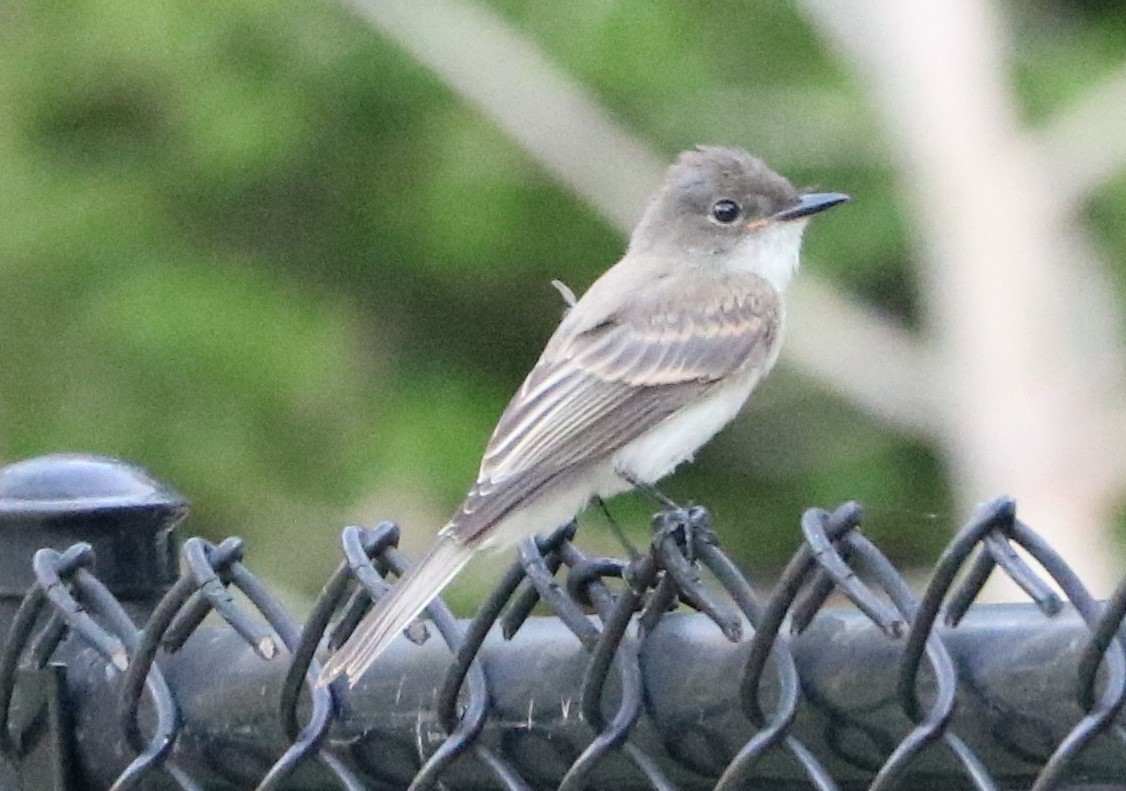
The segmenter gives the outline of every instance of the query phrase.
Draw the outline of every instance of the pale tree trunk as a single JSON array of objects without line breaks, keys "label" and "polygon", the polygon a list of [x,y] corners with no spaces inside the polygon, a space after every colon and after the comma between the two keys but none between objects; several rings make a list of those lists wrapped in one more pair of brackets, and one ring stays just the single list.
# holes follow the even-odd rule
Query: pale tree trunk
[{"label": "pale tree trunk", "polygon": [[1080,240],[1064,190],[1056,188],[1037,149],[1022,134],[1004,63],[1006,43],[1000,18],[990,5],[972,0],[918,0],[907,4],[874,0],[835,0],[807,4],[810,15],[862,77],[884,120],[918,236],[919,273],[931,338],[941,366],[942,443],[963,505],[1003,492],[1017,497],[1020,513],[1078,568],[1094,590],[1105,594],[1120,576],[1121,561],[1109,531],[1122,489],[1120,392],[1122,349],[1116,337],[1117,312],[1103,274]]}]

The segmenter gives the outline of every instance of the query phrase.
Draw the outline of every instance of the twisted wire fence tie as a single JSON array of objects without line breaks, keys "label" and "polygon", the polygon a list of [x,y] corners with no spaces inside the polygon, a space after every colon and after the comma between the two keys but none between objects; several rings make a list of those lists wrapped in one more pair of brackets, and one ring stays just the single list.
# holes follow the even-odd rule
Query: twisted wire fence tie
[{"label": "twisted wire fence tie", "polygon": [[945,624],[953,627],[959,623],[984,586],[994,568],[998,565],[1034,601],[1041,611],[1050,616],[1057,614],[1062,609],[1062,601],[1046,582],[1015,552],[1010,543],[1013,539],[1016,522],[1015,501],[1008,497],[1000,497],[982,504],[971,518],[970,524],[975,526],[972,533],[982,545],[972,563],[969,571],[949,596],[946,605]]},{"label": "twisted wire fence tie", "polygon": [[[526,577],[535,588],[539,597],[579,639],[587,650],[592,649],[598,638],[599,631],[589,620],[584,610],[565,593],[563,588],[547,566],[535,540],[529,539],[520,543],[520,559]],[[560,548],[564,563],[572,566],[585,558],[570,544],[565,542]]]},{"label": "twisted wire fence tie", "polygon": [[[921,607],[927,608],[938,607],[943,599],[947,600],[945,622],[950,626],[956,626],[976,599],[992,572],[997,562],[993,553],[984,548],[980,549],[968,572],[959,583],[955,584],[955,576],[963,568],[968,556],[991,531],[996,530],[1010,537],[1015,522],[1016,504],[1011,497],[1001,496],[975,506],[969,519],[944,550],[937,563],[928,588],[938,586],[939,590],[930,596],[940,595],[939,601],[929,601],[925,593]],[[958,558],[952,565],[949,560],[952,554]]]},{"label": "twisted wire fence tie", "polygon": [[[359,585],[344,608],[344,612],[329,637],[328,647],[334,651],[345,643],[374,602],[390,591],[390,584],[384,580],[382,573],[394,573],[387,554],[396,548],[401,533],[397,525],[391,522],[384,522],[372,529],[350,526],[345,528],[341,537],[346,566],[350,575]],[[420,644],[429,638],[429,633],[418,618],[406,631],[413,642]],[[377,569],[376,557],[379,561]]]},{"label": "twisted wire fence tie", "polygon": [[1009,541],[1011,536],[995,529],[985,536],[985,546],[990,555],[1009,577],[1014,582],[1021,588],[1045,615],[1053,616],[1059,613],[1062,608],[1062,601],[1055,592],[1025,561],[1015,550]]},{"label": "twisted wire fence tie", "polygon": [[54,550],[47,550],[54,553],[56,568],[55,573],[60,577],[69,577],[79,568],[85,568],[92,569],[96,564],[96,557],[92,546],[86,542],[77,542],[61,552]]},{"label": "twisted wire fence tie", "polygon": [[[833,577],[820,563],[811,573],[810,579],[798,593],[789,611],[790,631],[791,635],[800,635],[808,628],[836,589],[836,583]],[[833,544],[840,558],[851,566],[852,544],[839,538]]]},{"label": "twisted wire fence tie", "polygon": [[[520,567],[520,578],[517,589],[512,595],[512,602],[499,618],[504,639],[511,639],[530,615],[540,599],[538,590],[523,572],[522,560],[518,559],[513,567]],[[545,568],[553,577],[563,563],[559,548],[563,543],[572,540],[577,530],[577,524],[573,519],[545,538],[536,538],[536,548],[542,557]]]},{"label": "twisted wire fence tie", "polygon": [[[395,560],[400,533],[399,526],[387,522],[376,526],[372,532],[351,532],[342,538],[349,567],[360,586],[338,629],[346,629],[345,640],[351,634],[372,605],[390,592],[391,586],[383,576],[389,573],[401,578],[406,567],[404,562]],[[430,633],[420,614],[405,629],[406,637],[418,646],[430,639]],[[340,640],[339,645],[343,645],[344,640]]]},{"label": "twisted wire fence tie", "polygon": [[[42,605],[51,600],[54,605],[45,627],[37,633],[30,633],[30,641],[26,646],[26,663],[34,669],[42,669],[75,621],[71,612],[76,607],[80,612],[86,609],[66,591],[66,580],[77,588],[82,574],[95,564],[93,547],[81,541],[60,553],[50,549],[40,550],[46,553],[39,559],[41,573],[37,572],[37,586],[43,593]],[[105,632],[91,620],[82,619],[86,628],[76,627],[79,634],[95,640],[93,644],[108,660],[113,670],[121,671],[127,661],[124,648],[116,637]],[[53,597],[43,583],[47,583],[56,590]],[[17,651],[25,651],[21,645]],[[63,608],[57,605],[64,602]]]},{"label": "twisted wire fence tie", "polygon": [[[841,556],[826,529],[828,513],[806,511],[801,520],[801,529],[815,561],[843,594],[887,635],[894,638],[902,634],[904,627],[903,618],[872,592],[870,588],[858,577],[853,569]],[[851,532],[837,540],[849,540],[855,534]]]},{"label": "twisted wire fence tie", "polygon": [[103,655],[116,671],[124,671],[128,663],[126,648],[121,639],[110,634],[97,624],[68,589],[63,577],[72,580],[89,565],[94,564],[94,552],[89,544],[82,543],[73,546],[62,554],[52,549],[40,549],[34,554],[32,563],[37,582],[43,589],[47,599],[61,615],[69,627]]},{"label": "twisted wire fence tie", "polygon": [[374,564],[375,555],[384,556],[387,551],[397,548],[397,540],[391,541],[392,536],[398,538],[398,531],[382,531],[382,535],[372,536],[365,531],[346,529],[342,539],[344,549],[350,571],[358,582],[365,587],[374,598],[378,599],[391,588]]},{"label": "twisted wire fence tie", "polygon": [[186,540],[181,550],[181,557],[187,573],[194,580],[196,589],[166,630],[162,646],[170,652],[178,651],[204,620],[211,609],[215,610],[253,649],[262,659],[272,659],[277,653],[277,644],[270,630],[239,608],[229,590],[228,585],[232,569],[242,560],[244,544],[242,540],[234,537],[226,539],[217,546],[201,538],[193,537]]}]

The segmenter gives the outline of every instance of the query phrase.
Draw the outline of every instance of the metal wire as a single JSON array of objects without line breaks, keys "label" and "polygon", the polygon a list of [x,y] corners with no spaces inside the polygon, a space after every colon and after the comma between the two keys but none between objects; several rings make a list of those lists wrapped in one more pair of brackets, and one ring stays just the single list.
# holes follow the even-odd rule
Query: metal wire
[{"label": "metal wire", "polygon": [[[355,690],[316,687],[320,656],[343,643],[370,606],[408,567],[393,523],[342,531],[343,558],[303,625],[298,623],[244,563],[247,548],[236,537],[217,544],[190,537],[180,551],[182,574],[144,612],[142,629],[95,574],[92,544],[40,549],[30,561],[36,581],[7,617],[9,631],[0,662],[0,755],[17,773],[29,771],[42,730],[25,727],[18,693],[52,657],[66,666],[74,729],[106,723],[104,734],[82,741],[83,764],[113,767],[81,787],[140,788],[159,774],[188,791],[207,787],[336,789],[470,787],[583,789],[611,785],[669,791],[681,787],[743,788],[758,782],[770,787],[855,788],[1061,788],[1071,779],[1126,783],[1126,733],[1119,720],[1126,698],[1126,579],[1105,604],[1094,600],[1059,555],[1017,517],[1014,501],[1002,497],[980,506],[944,550],[919,598],[880,549],[860,532],[863,512],[855,502],[803,514],[796,553],[771,589],[758,592],[724,552],[704,508],[674,509],[655,516],[649,547],[628,560],[587,556],[575,541],[574,524],[524,545],[472,620],[459,623],[440,599],[426,610],[449,654],[413,626],[413,641],[390,652]],[[976,712],[1037,703],[993,700],[967,665],[961,635],[987,606],[974,603],[990,574],[1012,578],[1035,604],[1014,627],[1022,634],[1084,634],[1060,671],[1074,717],[1028,746],[1028,735],[971,719]],[[872,674],[893,681],[878,706],[900,711],[895,733],[837,697],[812,668],[802,646],[842,611],[825,609],[833,593],[850,602],[852,623],[871,623],[865,656],[882,657]],[[724,701],[697,694],[699,717],[692,727],[669,726],[665,694],[691,681],[693,664],[722,666],[733,693]],[[248,764],[227,768],[198,741],[216,730],[239,734]],[[858,644],[853,639],[819,642],[818,662],[849,669],[839,681],[856,684],[866,669],[848,666]],[[399,687],[387,712],[361,710],[360,703],[395,678]],[[558,698],[561,714],[551,721],[535,717],[541,679]],[[245,676],[272,704],[267,718],[238,691]],[[200,673],[207,675],[210,711],[222,710],[222,729],[199,712]],[[527,721],[513,719],[509,702],[519,688],[527,691]],[[83,695],[110,695],[115,715],[106,721]],[[496,652],[528,646],[524,665],[500,664]],[[198,657],[235,657],[238,643],[246,647],[237,660],[197,669]],[[981,735],[990,733],[1020,759],[1015,766]],[[229,709],[213,699],[225,683],[232,685]],[[687,621],[676,605],[698,611],[708,622]],[[403,690],[430,697],[410,709]],[[382,760],[372,760],[367,739],[382,745]],[[680,657],[653,654],[656,645],[670,646]],[[1036,570],[1013,549],[1019,546],[1040,567]],[[550,622],[554,638],[546,644],[539,637]],[[530,618],[537,605],[552,618]],[[213,610],[222,625],[204,623]]]}]

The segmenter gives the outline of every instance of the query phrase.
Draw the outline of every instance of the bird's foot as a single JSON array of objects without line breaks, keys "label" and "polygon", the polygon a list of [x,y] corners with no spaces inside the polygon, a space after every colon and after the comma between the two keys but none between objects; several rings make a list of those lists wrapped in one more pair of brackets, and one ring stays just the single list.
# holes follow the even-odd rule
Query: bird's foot
[{"label": "bird's foot", "polygon": [[652,522],[654,542],[659,542],[668,536],[672,536],[683,550],[685,557],[691,561],[695,560],[697,543],[703,541],[709,543],[715,543],[715,533],[711,524],[710,512],[702,506],[690,504],[686,507],[666,510],[656,514]]},{"label": "bird's foot", "polygon": [[597,495],[594,499],[605,517],[611,529],[630,557],[631,562],[635,562],[640,558],[641,554],[630,540],[611,513],[604,500]]}]

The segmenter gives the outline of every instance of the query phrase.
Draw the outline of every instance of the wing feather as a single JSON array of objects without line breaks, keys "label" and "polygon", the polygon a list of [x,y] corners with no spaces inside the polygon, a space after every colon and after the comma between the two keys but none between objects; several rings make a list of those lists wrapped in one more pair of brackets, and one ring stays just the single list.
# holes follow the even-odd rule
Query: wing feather
[{"label": "wing feather", "polygon": [[781,309],[777,293],[765,280],[751,274],[699,282],[691,292],[655,287],[638,294],[610,316],[584,323],[569,314],[501,417],[488,444],[477,482],[447,529],[462,540],[472,540],[520,504],[585,462],[606,458],[746,365],[768,357],[780,327]]}]

